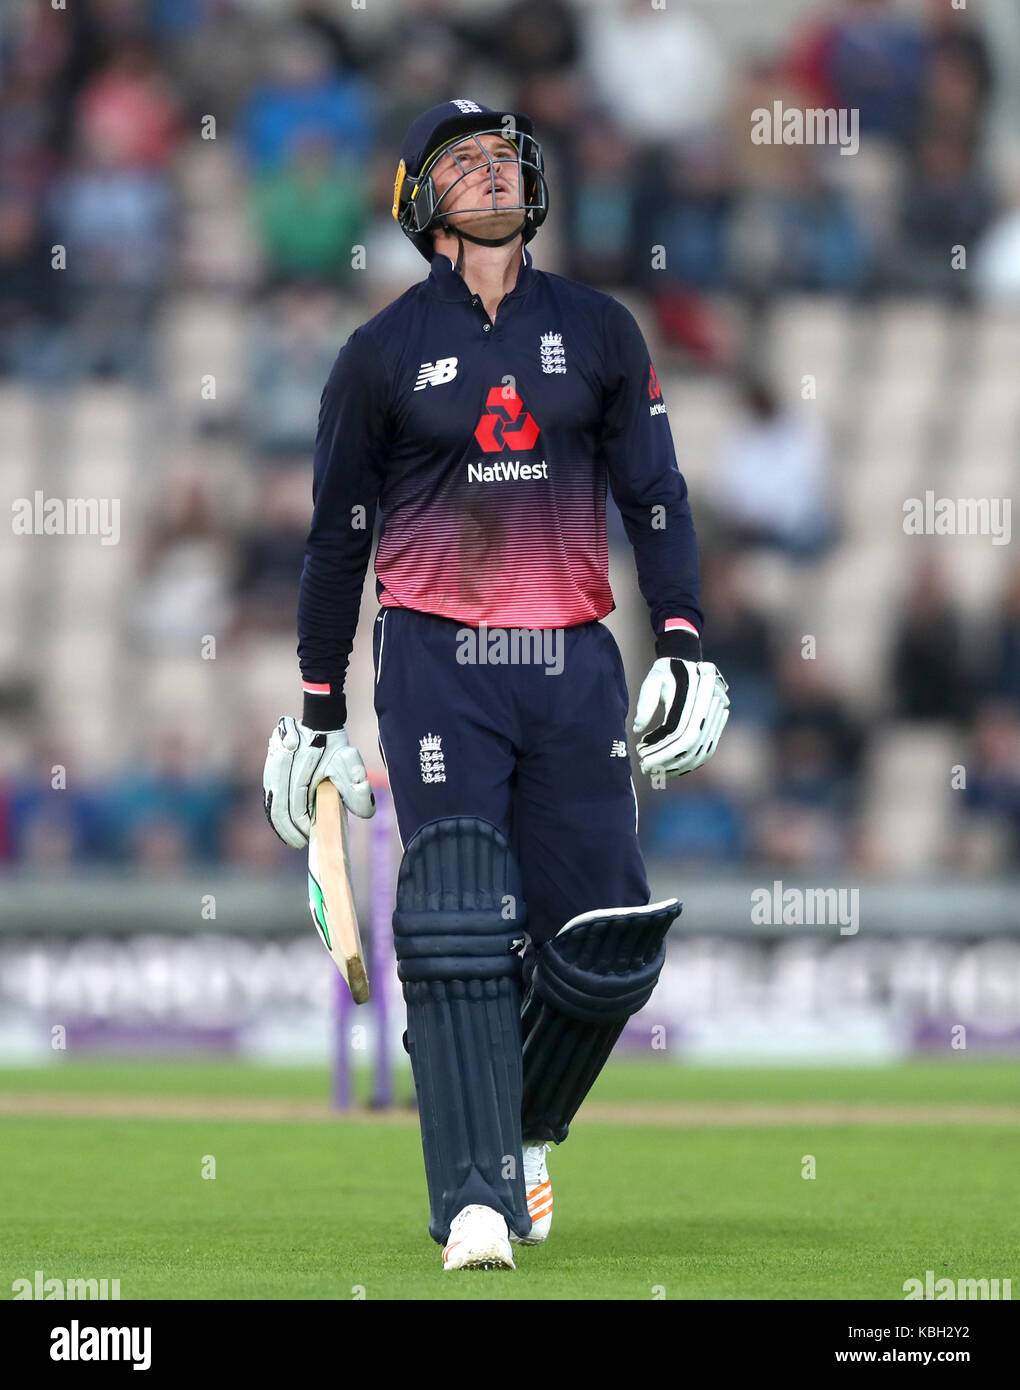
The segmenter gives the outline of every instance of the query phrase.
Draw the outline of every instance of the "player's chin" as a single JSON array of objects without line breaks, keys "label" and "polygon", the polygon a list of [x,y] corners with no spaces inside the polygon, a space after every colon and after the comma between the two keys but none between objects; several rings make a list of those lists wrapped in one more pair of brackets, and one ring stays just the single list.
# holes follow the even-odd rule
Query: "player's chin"
[{"label": "player's chin", "polygon": [[461,227],[470,231],[474,234],[496,238],[507,235],[519,225],[523,215],[518,207],[512,210],[493,210],[483,209],[465,212],[447,219],[453,228]]}]

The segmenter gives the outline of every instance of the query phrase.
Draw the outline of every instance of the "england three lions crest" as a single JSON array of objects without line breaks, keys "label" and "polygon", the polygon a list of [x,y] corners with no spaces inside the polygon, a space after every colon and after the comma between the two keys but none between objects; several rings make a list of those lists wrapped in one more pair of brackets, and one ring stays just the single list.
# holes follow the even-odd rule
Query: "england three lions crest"
[{"label": "england three lions crest", "polygon": [[429,732],[419,740],[421,773],[422,783],[438,783],[446,781],[446,771],[441,736]]},{"label": "england three lions crest", "polygon": [[565,352],[562,342],[562,334],[554,333],[542,334],[540,340],[540,352],[542,371],[547,374],[562,374],[566,372]]}]

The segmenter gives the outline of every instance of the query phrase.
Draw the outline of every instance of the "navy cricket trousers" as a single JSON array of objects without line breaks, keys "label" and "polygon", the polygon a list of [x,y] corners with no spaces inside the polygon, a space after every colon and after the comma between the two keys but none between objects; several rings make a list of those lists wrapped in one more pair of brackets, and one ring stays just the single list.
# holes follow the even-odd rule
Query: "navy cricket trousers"
[{"label": "navy cricket trousers", "polygon": [[[636,809],[626,732],[628,697],[621,654],[609,630],[597,621],[541,634],[542,648],[517,646],[516,655],[531,659],[513,663],[515,629],[473,629],[459,621],[406,609],[382,608],[374,626],[375,700],[382,756],[387,769],[401,840],[405,846],[423,824],[441,818],[473,814],[495,824],[507,837],[518,859],[531,939],[540,946],[574,916],[590,910],[645,905],[649,890],[637,836]],[[495,643],[507,639],[502,653]]]}]

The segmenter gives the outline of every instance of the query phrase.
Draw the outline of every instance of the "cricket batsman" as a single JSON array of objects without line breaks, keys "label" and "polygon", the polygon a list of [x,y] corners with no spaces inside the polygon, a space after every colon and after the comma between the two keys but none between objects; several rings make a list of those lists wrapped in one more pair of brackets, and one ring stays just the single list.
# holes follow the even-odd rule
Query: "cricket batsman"
[{"label": "cricket batsman", "polygon": [[313,513],[298,601],[298,649],[304,692],[302,719],[283,717],[271,737],[264,778],[266,812],[279,837],[298,850],[307,844],[318,782],[331,778],[351,814],[371,818],[375,803],[361,754],[347,741],[344,685],[378,510],[384,522],[374,564],[379,611],[374,627],[375,710],[403,848],[393,922],[430,1204],[429,1233],[443,1249],[443,1269],[514,1268],[512,1243],[538,1245],[549,1236],[553,1205],[546,1155],[568,1128],[629,1018],[649,1000],[664,961],[666,934],[682,907],[676,899],[652,903],[639,843],[626,725],[629,700],[619,648],[601,620],[611,611],[605,511],[607,484],[621,511],[650,616],[655,658],[639,692],[633,729],[641,773],[683,775],[711,758],[728,718],[727,682],[702,655],[698,548],[662,392],[633,315],[612,297],[535,268],[526,246],[547,217],[548,195],[541,150],[528,117],[457,98],[416,118],[403,143],[394,189],[393,217],[429,264],[429,275],[354,332],[340,351],[322,394],[314,463]]}]

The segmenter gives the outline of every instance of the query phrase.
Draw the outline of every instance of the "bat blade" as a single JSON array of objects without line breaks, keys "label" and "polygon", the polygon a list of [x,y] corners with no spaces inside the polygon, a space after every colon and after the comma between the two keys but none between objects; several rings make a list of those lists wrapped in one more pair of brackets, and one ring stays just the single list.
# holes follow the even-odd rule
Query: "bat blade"
[{"label": "bat blade", "polygon": [[332,782],[324,779],[316,788],[316,814],[309,841],[308,862],[309,907],[319,936],[347,984],[356,1004],[365,1003],[369,997],[369,984],[351,884],[347,813],[337,790]]}]

